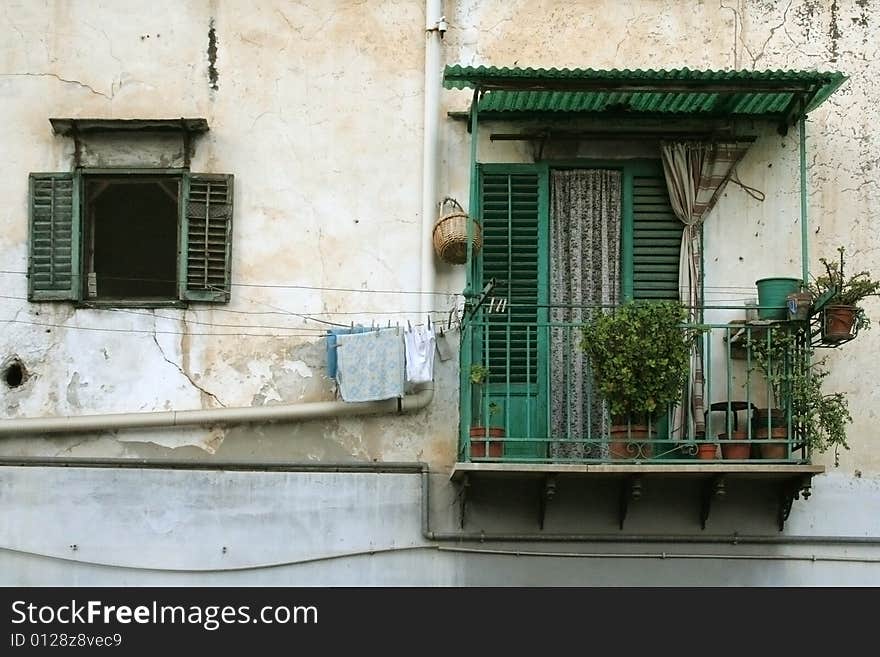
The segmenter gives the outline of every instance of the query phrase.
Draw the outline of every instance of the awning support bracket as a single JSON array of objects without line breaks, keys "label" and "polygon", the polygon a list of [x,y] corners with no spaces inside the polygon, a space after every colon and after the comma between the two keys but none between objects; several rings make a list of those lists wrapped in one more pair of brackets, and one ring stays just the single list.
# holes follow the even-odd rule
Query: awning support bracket
[{"label": "awning support bracket", "polygon": [[726,484],[724,475],[718,475],[707,480],[703,485],[700,518],[701,529],[705,530],[707,520],[710,514],[712,502],[714,498],[723,498],[726,494]]},{"label": "awning support bracket", "polygon": [[634,475],[623,480],[620,490],[619,507],[619,527],[622,531],[624,527],[624,522],[627,515],[630,501],[638,501],[642,496],[644,491],[642,479],[641,475]]},{"label": "awning support bracket", "polygon": [[464,529],[466,519],[467,499],[468,494],[471,483],[469,475],[465,475],[463,476],[458,495],[459,499],[459,528]]},{"label": "awning support bracket", "polygon": [[542,531],[544,529],[547,506],[551,500],[555,497],[557,488],[557,481],[555,475],[551,475],[544,478],[539,502],[539,527]]},{"label": "awning support bracket", "polygon": [[779,496],[778,515],[777,513],[778,528],[781,533],[784,529],[784,524],[788,520],[794,500],[800,499],[801,494],[805,500],[809,498],[811,493],[811,479],[808,477],[804,477],[791,482],[786,482],[780,487]]}]

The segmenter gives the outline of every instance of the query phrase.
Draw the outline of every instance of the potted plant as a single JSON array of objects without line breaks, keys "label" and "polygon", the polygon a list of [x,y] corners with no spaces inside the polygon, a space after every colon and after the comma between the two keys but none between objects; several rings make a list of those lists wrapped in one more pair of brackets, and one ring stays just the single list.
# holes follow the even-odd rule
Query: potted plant
[{"label": "potted plant", "polygon": [[717,457],[717,453],[718,447],[717,443],[708,441],[701,441],[697,443],[697,453],[696,455],[699,460],[715,460]]},{"label": "potted plant", "polygon": [[835,465],[839,464],[839,448],[849,449],[847,442],[846,425],[852,422],[845,394],[840,392],[826,393],[823,389],[823,381],[831,373],[826,368],[823,360],[809,365],[796,373],[792,380],[791,393],[792,419],[801,428],[809,449],[824,452],[833,447],[835,456]]},{"label": "potted plant", "polygon": [[[797,348],[804,340],[803,329],[780,325],[762,330],[752,328],[746,340],[752,371],[760,370],[767,384],[769,403],[767,407],[756,406],[752,418],[753,438],[761,440],[789,441],[787,408],[791,405],[794,380],[803,370],[805,353]],[[763,458],[782,459],[787,458],[787,443],[760,443],[760,453]],[[749,447],[744,445],[744,454],[738,458],[748,458]],[[743,431],[738,438],[745,439],[749,436]]]},{"label": "potted plant", "polygon": [[588,356],[598,392],[607,403],[612,420],[610,449],[612,458],[651,457],[653,450],[649,439],[651,426],[657,414],[665,412],[669,404],[679,401],[688,377],[690,358],[699,330],[684,327],[688,312],[680,302],[628,302],[610,313],[598,312],[583,326],[580,346]]},{"label": "potted plant", "polygon": [[[496,440],[505,436],[505,430],[503,426],[493,425],[493,419],[500,411],[500,406],[494,402],[485,403],[484,395],[490,372],[489,368],[481,364],[472,364],[469,376],[471,386],[471,425],[469,430],[471,458],[501,458],[503,454],[503,440]],[[485,425],[484,416],[487,416]]]},{"label": "potted plant", "polygon": [[847,449],[846,425],[852,421],[845,395],[839,392],[827,393],[823,390],[823,381],[830,373],[823,361],[813,361],[814,350],[808,343],[802,329],[790,331],[774,326],[766,335],[749,340],[748,344],[755,366],[761,369],[767,381],[775,407],[768,409],[756,409],[754,420],[754,438],[771,440],[760,444],[761,457],[768,459],[787,459],[789,455],[787,448],[789,439],[787,411],[790,410],[792,428],[805,439],[806,445],[820,453],[834,447],[836,463],[840,448]]},{"label": "potted plant", "polygon": [[869,320],[859,303],[866,297],[880,295],[880,282],[872,279],[869,271],[861,271],[847,278],[845,274],[845,249],[841,245],[837,250],[840,257],[832,263],[824,258],[819,259],[825,269],[825,274],[815,278],[810,287],[810,291],[815,301],[821,299],[824,303],[821,325],[823,339],[830,343],[840,342],[855,337],[860,329],[867,329],[870,325]]}]

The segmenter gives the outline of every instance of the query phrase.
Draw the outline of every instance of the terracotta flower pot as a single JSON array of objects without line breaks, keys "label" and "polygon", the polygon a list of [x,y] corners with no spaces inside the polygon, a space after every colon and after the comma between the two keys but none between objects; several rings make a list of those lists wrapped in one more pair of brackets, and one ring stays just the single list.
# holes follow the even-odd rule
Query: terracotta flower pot
[{"label": "terracotta flower pot", "polygon": [[491,438],[505,438],[505,429],[501,427],[487,427],[476,426],[470,428],[469,432],[470,438],[470,454],[471,458],[501,458],[503,455],[504,440],[491,440]]},{"label": "terracotta flower pot", "polygon": [[772,427],[787,427],[787,419],[785,410],[778,408],[755,408],[753,415],[752,424],[754,433],[763,428],[766,432],[768,425]]},{"label": "terracotta flower pot", "polygon": [[788,437],[788,432],[786,427],[775,427],[770,430],[770,440],[768,440],[768,431],[766,426],[755,429],[754,435],[755,439],[767,441],[760,445],[761,458],[781,460],[787,458],[787,443],[781,441],[786,441]]},{"label": "terracotta flower pot", "polygon": [[717,457],[717,444],[713,443],[702,443],[697,445],[697,458],[701,460],[715,460]]},{"label": "terracotta flower pot", "polygon": [[649,441],[649,428],[645,425],[612,425],[610,429],[610,452],[612,459],[647,459],[653,455],[653,446]]},{"label": "terracotta flower pot", "polygon": [[837,305],[831,305],[826,308],[824,312],[824,321],[822,327],[822,335],[825,340],[831,342],[835,342],[845,340],[851,338],[856,318],[856,308],[853,306]]},{"label": "terracotta flower pot", "polygon": [[742,460],[750,459],[751,445],[747,442],[738,442],[734,443],[729,441],[734,440],[741,441],[748,441],[748,431],[735,431],[730,434],[723,433],[718,436],[721,443],[721,450],[723,459]]}]

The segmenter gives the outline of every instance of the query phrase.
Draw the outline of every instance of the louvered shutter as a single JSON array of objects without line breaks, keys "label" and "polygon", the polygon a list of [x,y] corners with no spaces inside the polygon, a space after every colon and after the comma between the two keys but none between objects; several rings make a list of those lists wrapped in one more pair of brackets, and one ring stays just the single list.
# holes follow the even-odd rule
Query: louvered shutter
[{"label": "louvered shutter", "polygon": [[231,257],[233,202],[233,174],[200,174],[192,173],[187,175],[185,188],[186,193],[182,225],[181,254],[181,298],[188,301],[228,302],[230,297],[231,279]]},{"label": "louvered shutter", "polygon": [[678,300],[680,247],[684,225],[675,215],[670,204],[666,185],[662,170],[658,164],[656,172],[635,173],[633,177],[633,297],[639,299]]},{"label": "louvered shutter", "polygon": [[30,300],[75,300],[81,297],[80,272],[80,236],[77,188],[74,173],[31,173],[29,180],[29,243],[28,296]]},{"label": "louvered shutter", "polygon": [[543,168],[522,166],[507,170],[481,170],[481,216],[484,242],[481,257],[481,278],[483,285],[495,277],[496,286],[491,296],[506,299],[508,304],[506,312],[486,315],[487,327],[477,333],[476,359],[489,367],[488,401],[498,405],[499,413],[490,423],[505,426],[507,439],[504,444],[504,458],[537,459],[546,457],[546,442],[528,439],[546,437],[546,354],[547,331],[541,324],[548,312],[539,305],[546,300],[547,171]]},{"label": "louvered shutter", "polygon": [[[536,383],[538,346],[535,329],[538,319],[539,269],[539,173],[524,173],[483,173],[481,189],[483,233],[482,285],[494,277],[497,284],[491,296],[507,299],[509,306],[506,314],[488,314],[488,356],[486,360],[492,372],[491,380],[501,383],[508,380],[512,384]],[[530,334],[524,325],[531,325]]]}]

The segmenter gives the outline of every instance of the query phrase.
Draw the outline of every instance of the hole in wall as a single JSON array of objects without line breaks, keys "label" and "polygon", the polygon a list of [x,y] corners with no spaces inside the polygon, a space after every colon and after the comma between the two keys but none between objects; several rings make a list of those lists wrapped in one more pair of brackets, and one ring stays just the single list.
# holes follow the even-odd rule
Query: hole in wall
[{"label": "hole in wall", "polygon": [[21,386],[27,378],[27,372],[22,363],[18,359],[14,359],[3,366],[3,378],[6,385],[10,388],[15,388]]}]

